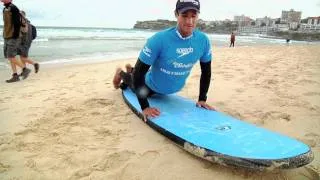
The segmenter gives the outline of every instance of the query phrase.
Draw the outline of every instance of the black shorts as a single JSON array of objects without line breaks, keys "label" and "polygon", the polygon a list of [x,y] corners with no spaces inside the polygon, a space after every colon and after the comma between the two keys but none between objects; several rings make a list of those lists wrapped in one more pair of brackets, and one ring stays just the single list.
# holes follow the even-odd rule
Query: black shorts
[{"label": "black shorts", "polygon": [[9,39],[4,39],[4,57],[7,58],[11,58],[15,57],[18,53],[18,49],[20,44],[21,44],[21,39],[19,38],[15,39],[11,38]]},{"label": "black shorts", "polygon": [[20,45],[19,45],[17,54],[23,57],[28,57],[29,50],[31,46],[31,42],[29,41],[28,40],[26,36],[22,36]]}]

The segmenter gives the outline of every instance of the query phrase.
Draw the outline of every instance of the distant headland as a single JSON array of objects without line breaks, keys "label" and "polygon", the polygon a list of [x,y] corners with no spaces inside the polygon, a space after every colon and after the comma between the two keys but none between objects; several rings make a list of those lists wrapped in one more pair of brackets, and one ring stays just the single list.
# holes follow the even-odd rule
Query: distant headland
[{"label": "distant headland", "polygon": [[[271,37],[276,38],[296,40],[309,41],[320,41],[320,31],[302,31],[297,28],[296,29],[282,28],[285,26],[282,24],[278,24],[272,27],[267,26],[264,24],[257,26],[254,23],[250,26],[244,26],[240,24],[233,21],[206,21],[199,19],[197,26],[201,31],[212,34],[229,34],[234,31],[238,35],[242,35],[259,34],[263,37]],[[165,20],[163,19],[157,19],[159,20],[137,21],[133,28],[136,29],[160,30],[168,28],[176,25],[176,21]]]}]

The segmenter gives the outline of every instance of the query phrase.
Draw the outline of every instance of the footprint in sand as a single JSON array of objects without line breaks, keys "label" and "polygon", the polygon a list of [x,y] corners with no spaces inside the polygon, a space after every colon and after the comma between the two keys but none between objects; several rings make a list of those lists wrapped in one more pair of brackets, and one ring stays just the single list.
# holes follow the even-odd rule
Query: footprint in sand
[{"label": "footprint in sand", "polygon": [[27,117],[37,117],[37,114],[33,113],[29,113],[31,114],[27,114]]},{"label": "footprint in sand", "polygon": [[245,91],[246,90],[242,88],[238,88],[237,87],[236,92],[241,93]]},{"label": "footprint in sand", "polygon": [[312,165],[309,165],[304,168],[306,171],[305,173],[301,173],[301,174],[303,177],[307,177],[310,180],[319,180],[320,178],[320,169]]},{"label": "footprint in sand", "polygon": [[24,129],[24,130],[16,132],[16,133],[13,134],[16,136],[23,136],[28,134],[34,131],[33,129]]},{"label": "footprint in sand", "polygon": [[135,153],[128,151],[121,151],[123,152],[118,152],[106,155],[101,157],[101,161],[96,164],[92,165],[87,165],[90,167],[80,169],[73,173],[73,175],[69,178],[72,179],[79,179],[90,176],[90,174],[94,171],[103,171],[103,172],[107,171],[111,171],[111,169],[117,169],[124,165],[125,165],[126,162],[130,160],[131,156],[135,154]]},{"label": "footprint in sand", "polygon": [[37,168],[36,163],[33,159],[30,159],[26,161],[25,166],[26,167],[33,169],[36,169]]},{"label": "footprint in sand", "polygon": [[291,119],[291,116],[288,114],[280,112],[274,111],[271,111],[267,112],[258,114],[259,119],[266,120],[277,120],[282,119],[288,121],[292,120]]},{"label": "footprint in sand", "polygon": [[102,161],[101,161],[93,166],[96,170],[100,170],[113,169],[118,168],[122,166],[128,161],[130,160],[131,156],[135,155],[135,153],[131,151],[125,150],[126,151],[117,152],[110,154],[107,155],[103,157]]},{"label": "footprint in sand", "polygon": [[99,112],[91,112],[90,114],[94,116],[97,116],[102,114]]},{"label": "footprint in sand", "polygon": [[222,107],[226,106],[226,103],[222,101],[217,101],[215,104],[217,105],[215,106]]},{"label": "footprint in sand", "polygon": [[119,179],[143,179],[145,172],[149,170],[152,165],[153,161],[160,155],[158,151],[146,151],[137,159],[133,160],[129,163],[121,170]]},{"label": "footprint in sand", "polygon": [[12,97],[4,97],[4,101],[6,101],[12,99]]},{"label": "footprint in sand", "polygon": [[69,74],[68,79],[69,79],[74,77],[79,73],[74,73],[70,75]]},{"label": "footprint in sand", "polygon": [[70,106],[65,109],[64,110],[65,113],[70,113],[79,111],[80,110],[72,106]]},{"label": "footprint in sand", "polygon": [[226,74],[223,76],[225,80],[229,80],[234,78],[234,75],[230,74]]},{"label": "footprint in sand", "polygon": [[320,84],[316,81],[307,79],[303,79],[299,81],[298,84],[304,85],[313,84]]},{"label": "footprint in sand", "polygon": [[265,80],[264,84],[273,85],[280,83],[277,81],[279,80],[273,79],[269,79]]},{"label": "footprint in sand", "polygon": [[225,107],[223,112],[227,114],[232,117],[242,120],[243,119],[245,119],[243,115],[236,109],[233,109]]},{"label": "footprint in sand", "polygon": [[280,120],[284,120],[288,122],[291,121],[291,116],[288,114],[280,112],[274,111],[265,112],[259,111],[257,111],[254,113],[258,120],[257,123],[262,125],[266,123],[265,122]]},{"label": "footprint in sand", "polygon": [[244,69],[236,68],[235,71],[239,71],[240,72],[244,71]]},{"label": "footprint in sand", "polygon": [[44,102],[52,100],[53,99],[49,97],[44,100],[42,101]]},{"label": "footprint in sand", "polygon": [[28,110],[32,111],[33,110],[37,110],[42,108],[40,107],[29,107]]},{"label": "footprint in sand", "polygon": [[61,96],[68,94],[65,92],[63,92],[58,95]]},{"label": "footprint in sand", "polygon": [[302,141],[307,144],[311,147],[316,147],[318,145],[319,147],[320,143],[320,135],[315,133],[307,133],[302,139],[301,137],[301,141]]},{"label": "footprint in sand", "polygon": [[5,146],[10,145],[10,142],[11,144],[13,138],[12,137],[10,134],[4,133],[6,134],[0,134],[0,152],[6,149],[7,147]]},{"label": "footprint in sand", "polygon": [[306,93],[302,94],[305,96],[320,96],[320,92],[308,92]]},{"label": "footprint in sand", "polygon": [[0,112],[5,111],[10,109],[8,108],[2,108],[1,107]]},{"label": "footprint in sand", "polygon": [[106,128],[101,127],[98,129],[93,130],[97,133],[97,135],[104,137],[111,136],[113,133],[111,129],[108,129]]},{"label": "footprint in sand", "polygon": [[0,173],[3,173],[10,170],[11,168],[11,166],[9,165],[4,164],[0,162]]},{"label": "footprint in sand", "polygon": [[315,147],[317,143],[316,144],[316,140],[307,138],[299,138],[299,140],[300,140],[304,143],[313,148]]},{"label": "footprint in sand", "polygon": [[99,108],[103,108],[107,106],[115,104],[115,101],[114,100],[106,99],[93,98],[91,99],[90,99],[86,101],[85,101],[84,105],[91,107]]},{"label": "footprint in sand", "polygon": [[52,116],[55,118],[58,118],[63,116],[64,115],[60,113],[56,113]]}]

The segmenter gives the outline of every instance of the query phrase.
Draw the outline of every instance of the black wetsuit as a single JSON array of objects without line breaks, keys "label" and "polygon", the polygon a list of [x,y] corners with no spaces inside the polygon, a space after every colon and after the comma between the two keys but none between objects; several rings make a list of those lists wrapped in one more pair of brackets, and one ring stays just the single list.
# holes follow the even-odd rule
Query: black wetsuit
[{"label": "black wetsuit", "polygon": [[[139,59],[138,60],[134,68],[132,73],[128,73],[121,71],[120,75],[123,81],[121,88],[124,89],[128,86],[133,89],[136,92],[141,109],[143,110],[148,107],[149,107],[149,103],[147,99],[147,97],[149,97],[156,93],[157,93],[150,89],[145,83],[145,76],[148,71],[150,67],[151,66],[144,63]],[[201,62],[200,61],[201,70],[200,87],[200,91],[198,99],[198,101],[206,101],[207,99],[207,93],[210,85],[211,75],[211,61],[205,63]],[[147,96],[140,96],[141,93],[137,92],[138,91],[142,89],[147,90]]]}]

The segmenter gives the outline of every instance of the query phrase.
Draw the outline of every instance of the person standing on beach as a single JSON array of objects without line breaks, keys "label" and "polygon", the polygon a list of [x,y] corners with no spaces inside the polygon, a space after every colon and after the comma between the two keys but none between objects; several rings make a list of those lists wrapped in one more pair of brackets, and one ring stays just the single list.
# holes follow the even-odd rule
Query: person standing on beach
[{"label": "person standing on beach", "polygon": [[[141,51],[133,71],[131,79],[125,76],[129,74],[121,70],[121,68],[117,68],[113,81],[114,86],[116,89],[120,87],[121,81],[130,87],[134,87],[134,91],[136,94],[144,116],[144,120],[146,121],[148,117],[155,117],[160,115],[160,110],[156,107],[150,107],[147,98],[155,94],[171,94],[180,91],[184,86],[187,78],[190,74],[192,68],[200,59],[201,72],[199,97],[196,105],[205,109],[214,110],[214,108],[206,103],[208,90],[210,85],[211,75],[211,60],[212,58],[210,41],[207,36],[196,28],[197,23],[200,10],[200,4],[199,0],[178,0],[176,4],[175,15],[177,19],[177,26],[159,32],[149,38],[143,49]],[[126,82],[127,78],[130,82]]]},{"label": "person standing on beach", "polygon": [[232,31],[230,38],[230,46],[229,47],[231,47],[231,46],[234,47],[235,39],[235,35]]},{"label": "person standing on beach", "polygon": [[132,89],[134,89],[133,84],[133,79],[132,79],[133,77],[132,72],[133,74],[134,68],[130,65],[132,64],[126,64],[125,67],[126,68],[126,72],[121,72],[120,71],[122,71],[121,68],[118,68],[117,71],[119,71],[120,74],[121,73],[120,78],[121,78],[123,82],[122,83],[118,83],[119,80],[116,78],[120,76],[115,77],[114,81],[113,79],[114,88],[116,89],[120,88],[124,90],[125,89],[129,86]]},{"label": "person standing on beach", "polygon": [[290,43],[290,39],[288,38],[286,38],[286,43],[289,44]]},{"label": "person standing on beach", "polygon": [[20,28],[21,24],[20,19],[20,12],[18,8],[13,4],[12,5],[12,0],[1,0],[5,6],[3,10],[3,19],[4,23],[3,27],[4,49],[4,57],[8,59],[11,65],[12,73],[13,71],[12,78],[8,80],[5,82],[10,83],[15,82],[20,80],[18,73],[17,75],[17,70],[16,66],[18,66],[23,69],[22,70],[21,76],[25,79],[27,78],[31,71],[30,69],[26,68],[26,66],[20,61],[16,59],[17,52],[21,41],[20,36]]},{"label": "person standing on beach", "polygon": [[38,72],[39,68],[39,64],[33,61],[29,58],[28,59],[29,50],[31,46],[32,40],[33,42],[32,35],[32,27],[29,20],[26,17],[26,15],[24,11],[21,11],[20,13],[22,17],[21,18],[22,25],[21,32],[22,32],[21,43],[18,50],[18,54],[20,55],[21,60],[26,67],[26,63],[32,64],[34,66],[35,72],[36,73]]}]

